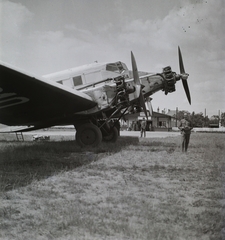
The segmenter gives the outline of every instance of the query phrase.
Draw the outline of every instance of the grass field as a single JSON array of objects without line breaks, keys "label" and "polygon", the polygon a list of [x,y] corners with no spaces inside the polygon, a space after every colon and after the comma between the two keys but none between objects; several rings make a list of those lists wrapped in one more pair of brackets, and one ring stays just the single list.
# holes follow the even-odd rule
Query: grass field
[{"label": "grass field", "polygon": [[104,143],[98,148],[85,150],[81,148],[72,141],[54,142],[26,142],[0,141],[0,239],[105,239],[175,239],[216,239],[225,239],[225,227],[224,223],[225,205],[225,134],[192,133],[189,150],[186,154],[180,151],[180,137],[174,137],[159,139],[140,139],[132,137],[120,137],[117,143],[111,144]]}]

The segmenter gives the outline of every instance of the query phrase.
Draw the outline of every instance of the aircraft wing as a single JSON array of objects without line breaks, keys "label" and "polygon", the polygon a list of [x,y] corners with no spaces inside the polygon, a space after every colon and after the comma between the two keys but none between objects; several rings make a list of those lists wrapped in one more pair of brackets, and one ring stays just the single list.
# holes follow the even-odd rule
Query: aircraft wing
[{"label": "aircraft wing", "polygon": [[93,101],[91,97],[86,94],[54,82],[38,77],[33,77],[26,73],[5,64],[0,63],[0,123],[12,126],[20,126],[24,125],[31,126],[36,126],[38,128],[60,124],[71,124],[75,113],[90,109],[96,106],[96,102]]}]

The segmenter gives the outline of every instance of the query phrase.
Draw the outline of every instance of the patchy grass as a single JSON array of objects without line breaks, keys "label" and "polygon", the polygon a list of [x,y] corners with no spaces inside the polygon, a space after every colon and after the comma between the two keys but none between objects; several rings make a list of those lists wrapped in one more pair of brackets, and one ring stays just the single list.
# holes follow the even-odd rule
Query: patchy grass
[{"label": "patchy grass", "polygon": [[221,239],[225,237],[224,214],[225,201],[224,196],[225,156],[225,136],[220,134],[195,134],[191,135],[191,141],[188,154],[183,154],[180,150],[180,138],[150,139],[125,138],[120,137],[118,142],[113,144],[104,143],[99,147],[85,151],[72,142],[24,143],[9,143],[1,142],[0,147],[1,180],[0,211],[0,239],[142,239]]},{"label": "patchy grass", "polygon": [[102,145],[97,148],[84,149],[78,146],[74,141],[52,142],[0,142],[0,191],[11,190],[21,186],[25,186],[29,184],[34,180],[39,180],[43,178],[47,178],[62,171],[71,170],[75,168],[89,163],[96,160],[105,155],[109,155],[119,151],[124,147],[131,144],[138,144],[138,138],[124,137],[119,139],[116,143],[102,143]]}]

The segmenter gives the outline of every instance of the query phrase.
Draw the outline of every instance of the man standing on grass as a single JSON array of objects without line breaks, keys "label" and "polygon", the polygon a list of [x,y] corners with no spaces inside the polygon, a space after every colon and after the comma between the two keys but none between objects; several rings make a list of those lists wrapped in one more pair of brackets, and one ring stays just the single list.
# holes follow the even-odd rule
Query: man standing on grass
[{"label": "man standing on grass", "polygon": [[187,152],[188,147],[191,133],[192,128],[193,130],[192,123],[188,120],[188,116],[186,112],[184,115],[184,118],[181,120],[178,128],[181,130],[182,138],[182,152]]},{"label": "man standing on grass", "polygon": [[144,132],[144,137],[146,137],[146,127],[147,123],[144,117],[143,120],[141,122],[141,138],[143,135]]}]

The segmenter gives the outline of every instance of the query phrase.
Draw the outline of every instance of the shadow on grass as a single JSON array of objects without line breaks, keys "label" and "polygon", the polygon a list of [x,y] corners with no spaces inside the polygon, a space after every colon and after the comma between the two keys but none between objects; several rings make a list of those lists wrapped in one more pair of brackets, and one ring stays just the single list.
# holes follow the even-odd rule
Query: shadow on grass
[{"label": "shadow on grass", "polygon": [[103,142],[99,147],[93,148],[82,148],[77,145],[75,141],[51,142],[0,142],[0,191],[2,192],[10,190],[30,184],[34,180],[38,180],[47,178],[62,171],[66,171],[71,170],[83,165],[88,164],[93,161],[96,161],[105,156],[116,153],[128,145],[134,144],[138,144],[139,140],[135,137],[120,137],[116,143],[107,143]]}]

